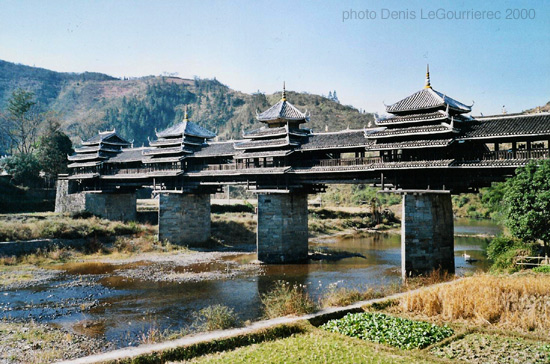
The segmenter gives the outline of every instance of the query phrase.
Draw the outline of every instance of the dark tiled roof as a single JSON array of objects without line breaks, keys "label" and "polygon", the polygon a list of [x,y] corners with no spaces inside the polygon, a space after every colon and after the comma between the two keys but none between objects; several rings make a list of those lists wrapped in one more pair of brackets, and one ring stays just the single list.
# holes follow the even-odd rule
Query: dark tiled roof
[{"label": "dark tiled roof", "polygon": [[121,163],[141,161],[144,159],[143,153],[149,151],[151,148],[129,148],[127,149],[123,149],[122,152],[106,161],[105,163]]},{"label": "dark tiled roof", "polygon": [[111,144],[121,145],[125,146],[129,146],[132,144],[126,140],[119,135],[114,130],[112,131],[100,132],[93,137],[87,140],[82,142],[83,145],[93,145],[98,144],[101,142],[107,142]]},{"label": "dark tiled roof", "polygon": [[330,149],[350,147],[361,147],[375,143],[374,142],[366,139],[365,136],[364,130],[348,130],[350,131],[345,131],[330,133],[314,133],[309,136],[307,142],[304,142],[300,147],[301,150]]},{"label": "dark tiled roof", "polygon": [[445,160],[434,160],[414,161],[392,162],[386,162],[376,163],[371,166],[375,169],[385,169],[408,168],[418,168],[441,167],[445,167],[449,166],[453,163],[454,159],[449,159]]},{"label": "dark tiled roof", "polygon": [[448,119],[448,115],[442,111],[436,111],[436,112],[420,114],[409,115],[401,116],[393,116],[389,118],[385,119],[376,119],[375,122],[377,125],[400,124],[404,124],[424,122],[428,121],[431,122],[439,120],[444,121]]},{"label": "dark tiled roof", "polygon": [[368,147],[367,149],[372,150],[381,150],[404,149],[410,149],[426,147],[446,147],[454,140],[451,138],[448,139],[419,140],[402,141],[398,142],[382,143],[377,143]]},{"label": "dark tiled roof", "polygon": [[216,137],[215,133],[212,132],[204,128],[193,122],[188,121],[184,121],[155,134],[158,138],[173,137],[180,137],[183,135],[195,136],[197,137],[210,139]]},{"label": "dark tiled roof", "polygon": [[380,130],[370,131],[366,131],[366,138],[371,139],[375,139],[391,137],[397,136],[414,135],[422,135],[443,134],[452,132],[458,130],[453,130],[450,126],[444,125],[429,125],[425,126],[417,126],[405,128],[395,128]]},{"label": "dark tiled roof", "polygon": [[162,157],[150,158],[152,157],[147,157],[143,159],[143,163],[145,164],[160,163],[173,163],[178,162],[184,159],[185,156],[160,156]]},{"label": "dark tiled roof", "polygon": [[272,128],[264,127],[246,132],[243,134],[244,138],[259,138],[291,134],[299,136],[305,136],[309,134],[310,130],[308,129],[288,129],[285,125],[284,127]]},{"label": "dark tiled roof", "polygon": [[256,158],[271,157],[278,157],[290,155],[294,151],[292,150],[271,150],[267,151],[263,151],[257,152],[258,151],[245,152],[238,154],[233,157],[236,159]]},{"label": "dark tiled roof", "polygon": [[426,110],[440,108],[446,108],[447,104],[452,109],[459,112],[471,112],[471,107],[455,100],[429,87],[421,90],[393,104],[386,107],[387,112],[392,113],[414,112],[420,110]]},{"label": "dark tiled roof", "polygon": [[310,120],[308,116],[300,111],[294,106],[284,99],[283,99],[271,107],[267,110],[257,115],[257,120],[264,122],[279,120],[299,121],[301,120],[306,121]]},{"label": "dark tiled roof", "polygon": [[493,160],[459,161],[453,162],[453,166],[462,167],[508,167],[515,168],[527,165],[531,159],[512,159],[508,160]]},{"label": "dark tiled roof", "polygon": [[189,153],[187,154],[193,153],[193,150],[191,150],[181,146],[177,147],[163,148],[151,148],[147,150],[142,154],[147,155],[163,155],[170,154]]},{"label": "dark tiled roof", "polygon": [[75,154],[68,157],[68,160],[73,161],[91,160],[98,159],[105,159],[108,157],[103,156],[98,153],[94,153],[92,154]]},{"label": "dark tiled roof", "polygon": [[538,114],[504,115],[482,117],[476,117],[476,122],[468,123],[463,130],[462,138],[467,139],[501,137],[521,136],[530,135],[538,135],[546,137],[550,134],[550,113],[542,113]]},{"label": "dark tiled roof", "polygon": [[291,145],[298,145],[299,143],[293,141],[288,138],[279,138],[275,139],[257,140],[243,142],[239,143],[235,143],[234,149],[257,149],[266,148],[281,147]]},{"label": "dark tiled roof", "polygon": [[91,167],[95,166],[100,165],[103,163],[100,161],[94,161],[92,162],[76,163],[72,163],[67,166],[68,168],[87,167]]},{"label": "dark tiled roof", "polygon": [[227,156],[233,156],[236,152],[234,146],[235,141],[230,141],[228,142],[217,142],[209,143],[206,145],[202,146],[202,148],[194,153],[194,154],[187,157],[204,157]]}]

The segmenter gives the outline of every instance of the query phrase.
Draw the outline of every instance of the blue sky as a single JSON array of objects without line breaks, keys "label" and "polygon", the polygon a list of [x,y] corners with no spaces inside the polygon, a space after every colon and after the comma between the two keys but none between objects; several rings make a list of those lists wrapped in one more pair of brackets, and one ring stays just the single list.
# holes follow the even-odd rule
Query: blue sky
[{"label": "blue sky", "polygon": [[[426,63],[430,64],[432,84],[435,89],[468,104],[475,100],[474,115],[500,113],[504,104],[508,112],[516,112],[549,102],[550,95],[550,1],[504,1],[500,2],[454,1],[419,2],[415,1],[216,1],[207,0],[187,1],[12,1],[0,0],[0,59],[66,72],[96,71],[119,77],[153,75],[177,72],[180,77],[216,78],[234,89],[246,92],[260,91],[271,93],[280,90],[284,79],[288,89],[323,94],[335,89],[342,103],[372,111],[384,111],[384,103],[391,104],[423,87]],[[473,17],[464,11],[479,11],[482,19],[448,20],[449,16]],[[506,15],[514,16],[513,9],[525,9],[522,15],[518,10],[514,15],[528,19],[506,19]],[[446,19],[429,19],[430,11],[437,11]],[[501,19],[487,19],[489,11]],[[390,16],[390,11],[396,11],[394,20]]]}]

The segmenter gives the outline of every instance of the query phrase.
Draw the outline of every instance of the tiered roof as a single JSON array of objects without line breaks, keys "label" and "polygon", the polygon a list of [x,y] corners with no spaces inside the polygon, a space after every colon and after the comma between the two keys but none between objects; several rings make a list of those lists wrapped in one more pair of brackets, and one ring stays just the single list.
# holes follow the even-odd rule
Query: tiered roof
[{"label": "tiered roof", "polygon": [[148,164],[155,163],[174,163],[178,162],[202,148],[208,140],[214,138],[216,134],[202,127],[195,123],[188,120],[188,113],[186,108],[183,121],[160,132],[156,132],[157,140],[149,141],[150,149],[143,152],[144,158],[143,162]]},{"label": "tiered roof", "polygon": [[433,89],[430,80],[429,67],[426,74],[426,82],[423,89],[393,104],[386,107],[387,111],[393,115],[388,118],[382,118],[375,121],[380,128],[365,130],[365,138],[375,142],[366,149],[375,151],[426,148],[446,147],[451,144],[461,132],[462,128],[473,118],[463,114],[471,112],[471,107],[451,98],[440,92]]},{"label": "tiered roof", "polygon": [[235,142],[234,149],[241,152],[235,155],[235,159],[240,159],[264,157],[279,157],[289,155],[296,148],[306,141],[307,137],[311,132],[309,129],[301,129],[299,125],[310,120],[307,112],[301,112],[287,100],[285,87],[283,84],[283,90],[281,100],[267,110],[257,115],[258,120],[267,124],[267,126],[247,132],[243,134],[244,141]]},{"label": "tiered roof", "polygon": [[301,123],[309,121],[309,115],[306,110],[306,112],[302,112],[289,102],[287,102],[285,85],[283,85],[283,90],[281,100],[277,103],[265,111],[257,115],[257,120],[269,124],[287,124],[290,122],[299,122]]},{"label": "tiered roof", "polygon": [[124,149],[131,147],[131,143],[116,133],[116,129],[111,131],[100,132],[93,137],[81,143],[83,146],[75,149],[75,154],[68,156],[69,163],[68,168],[83,168],[99,166],[107,160],[116,156]]},{"label": "tiered roof", "polygon": [[459,114],[471,112],[471,106],[468,106],[440,92],[433,89],[430,80],[429,67],[428,65],[426,76],[426,82],[423,89],[393,104],[386,107],[386,111],[395,115],[407,115],[421,113],[431,113],[440,110],[446,110],[447,114]]}]

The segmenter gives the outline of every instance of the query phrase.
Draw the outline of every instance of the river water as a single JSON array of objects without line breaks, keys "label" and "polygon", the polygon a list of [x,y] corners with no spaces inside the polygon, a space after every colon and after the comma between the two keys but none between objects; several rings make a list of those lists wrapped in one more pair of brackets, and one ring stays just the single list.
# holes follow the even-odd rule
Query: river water
[{"label": "river water", "polygon": [[[136,345],[141,337],[152,328],[160,330],[177,330],[190,326],[194,319],[193,314],[202,308],[216,304],[222,304],[233,308],[241,320],[258,320],[261,316],[260,296],[271,288],[275,281],[280,280],[306,285],[308,292],[315,298],[320,297],[329,285],[356,288],[380,287],[400,282],[400,236],[395,234],[377,234],[364,237],[326,239],[319,243],[311,243],[309,247],[319,251],[343,251],[357,255],[337,260],[311,260],[309,264],[275,265],[263,266],[259,272],[230,279],[205,280],[196,282],[157,282],[140,279],[132,279],[111,274],[118,268],[114,265],[86,263],[68,270],[54,279],[42,284],[23,289],[0,291],[0,317],[10,320],[33,320],[50,323],[77,332],[105,338],[117,346]],[[458,275],[487,269],[487,262],[482,249],[486,239],[478,234],[496,235],[501,229],[489,221],[460,219],[455,222],[455,263]],[[244,253],[225,258],[245,264],[255,259],[254,253]],[[223,264],[198,264],[194,269],[207,271],[223,269]],[[469,254],[477,262],[467,263],[462,256],[463,252]]]}]

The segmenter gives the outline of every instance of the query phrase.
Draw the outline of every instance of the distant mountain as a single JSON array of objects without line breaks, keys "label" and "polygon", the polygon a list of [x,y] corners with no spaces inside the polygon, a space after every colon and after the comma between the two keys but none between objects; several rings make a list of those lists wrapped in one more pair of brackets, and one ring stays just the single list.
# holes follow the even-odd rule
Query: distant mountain
[{"label": "distant mountain", "polygon": [[525,113],[529,113],[546,112],[550,112],[550,102],[549,102],[545,104],[545,105],[533,108],[525,111]]},{"label": "distant mountain", "polygon": [[[58,111],[64,121],[63,127],[75,143],[96,134],[98,130],[115,128],[136,145],[147,144],[147,137],[154,138],[155,129],[161,130],[182,119],[185,106],[189,107],[191,120],[217,133],[220,140],[240,138],[243,131],[262,126],[255,119],[256,110],[264,110],[279,100],[280,93],[266,95],[261,93],[249,94],[236,91],[214,79],[185,79],[174,77],[154,76],[123,80],[99,73],[61,73],[39,68],[0,61],[0,109],[4,109],[12,92],[19,87],[34,92],[41,109]],[[348,128],[361,128],[373,123],[373,114],[361,113],[353,107],[346,106],[322,96],[305,93],[287,92],[287,99],[302,111],[310,110],[312,120],[305,126],[317,131],[334,131]]]}]

